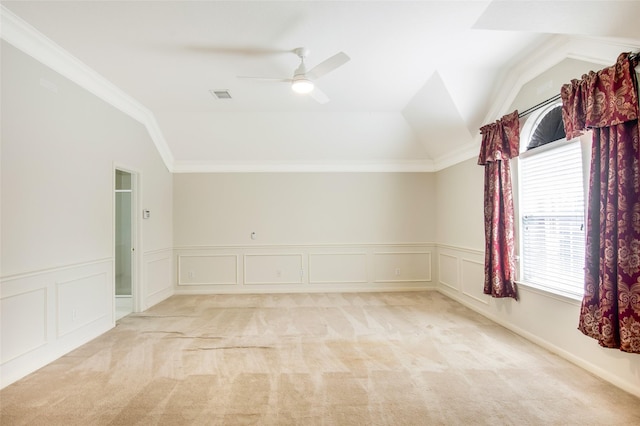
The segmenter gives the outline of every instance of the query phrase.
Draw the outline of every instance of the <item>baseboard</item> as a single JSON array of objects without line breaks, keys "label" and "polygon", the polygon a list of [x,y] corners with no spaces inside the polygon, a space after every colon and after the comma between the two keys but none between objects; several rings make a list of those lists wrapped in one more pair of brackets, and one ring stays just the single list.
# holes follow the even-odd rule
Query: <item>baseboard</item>
[{"label": "baseboard", "polygon": [[136,311],[143,311],[166,299],[174,294],[174,288],[173,284],[174,278],[174,270],[173,247],[159,250],[150,251],[144,252],[144,291],[139,293],[142,299],[142,303]]},{"label": "baseboard", "polygon": [[621,389],[635,396],[640,398],[640,386],[629,383],[622,380],[617,376],[596,365],[586,361],[579,357],[538,336],[508,322],[479,308],[473,304],[460,297],[458,297],[448,290],[439,287],[435,289],[445,296],[450,298],[479,314],[539,346],[551,352],[576,365]]},{"label": "baseboard", "polygon": [[109,330],[114,326],[114,305],[113,258],[104,259],[3,278],[0,284],[0,302],[2,314],[1,332],[2,338],[2,358],[0,362],[0,386],[4,387],[10,384]]},{"label": "baseboard", "polygon": [[248,288],[244,288],[240,290],[234,289],[226,289],[222,288],[207,291],[203,291],[199,289],[180,289],[175,291],[174,295],[204,295],[227,294],[240,294],[244,295],[257,294],[306,294],[335,293],[369,293],[392,292],[408,292],[431,291],[437,291],[436,287],[430,284],[426,284],[422,286],[400,287],[395,286],[371,287],[356,287],[342,286],[320,287],[316,286],[310,287],[296,287],[260,288],[256,287]]},{"label": "baseboard", "polygon": [[176,273],[175,294],[255,293],[389,291],[404,291],[419,290],[434,286],[432,258],[436,246],[432,243],[355,244],[322,244],[239,246],[203,246],[181,247],[175,249],[175,267]]}]

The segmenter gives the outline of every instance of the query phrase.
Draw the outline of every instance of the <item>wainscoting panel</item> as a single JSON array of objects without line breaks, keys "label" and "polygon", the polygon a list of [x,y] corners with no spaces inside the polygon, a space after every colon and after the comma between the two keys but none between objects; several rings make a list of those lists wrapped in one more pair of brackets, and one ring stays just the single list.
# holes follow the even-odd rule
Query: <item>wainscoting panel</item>
[{"label": "wainscoting panel", "polygon": [[1,328],[0,363],[4,363],[46,344],[47,338],[47,288],[41,288],[5,297],[0,300]]},{"label": "wainscoting panel", "polygon": [[483,294],[484,282],[484,262],[462,257],[461,261],[461,272],[460,272],[462,287],[462,294],[484,304],[488,304],[487,296]]},{"label": "wainscoting panel", "polygon": [[[176,247],[173,252],[178,271],[175,277],[175,294],[297,292],[384,291],[402,291],[434,289],[436,284],[432,282],[432,254],[435,250],[435,243],[406,243],[400,244],[271,245],[237,246],[210,246]],[[206,270],[210,270],[207,281],[199,281],[199,270]],[[190,278],[188,271],[195,271]]]},{"label": "wainscoting panel", "polygon": [[238,285],[238,255],[222,254],[211,254],[209,255],[182,255],[178,257],[178,285]]},{"label": "wainscoting panel", "polygon": [[245,284],[251,285],[256,284],[301,284],[304,275],[303,254],[250,254],[244,256],[244,270]]},{"label": "wainscoting panel", "polygon": [[95,274],[64,281],[56,282],[57,320],[57,337],[59,338],[78,330],[99,319],[109,317],[113,314],[109,309],[111,305],[104,302],[110,297],[112,283],[108,281],[110,274],[104,271]]},{"label": "wainscoting panel", "polygon": [[313,253],[309,255],[309,282],[312,284],[328,284],[351,283],[368,283],[367,270],[367,253]]},{"label": "wainscoting panel", "polygon": [[391,283],[414,282],[420,282],[431,281],[431,252],[377,252],[374,256],[375,268],[375,282],[387,282]]},{"label": "wainscoting panel", "polygon": [[[518,285],[519,299],[505,298],[494,298],[483,294],[484,274],[484,251],[446,245],[438,245],[438,252],[440,267],[439,274],[438,291],[519,335],[541,346],[621,388],[634,395],[640,396],[640,376],[632,358],[637,355],[623,353],[600,347],[591,339],[586,337],[576,329],[580,308],[580,299],[571,299],[528,286],[522,283]],[[457,270],[460,288],[449,285]]]},{"label": "wainscoting panel", "polygon": [[447,286],[454,290],[459,290],[458,271],[458,258],[454,255],[443,253],[439,253],[438,261],[439,269],[439,280],[440,284]]},{"label": "wainscoting panel", "polygon": [[489,303],[487,296],[483,294],[484,272],[484,251],[440,245],[438,249],[439,277],[438,284],[439,288],[443,293],[448,294],[455,298],[468,301],[469,303],[485,305]]},{"label": "wainscoting panel", "polygon": [[144,294],[143,299],[144,303],[142,308],[146,309],[154,305],[167,298],[173,294],[173,249],[166,249],[162,250],[152,251],[144,254]]},{"label": "wainscoting panel", "polygon": [[107,258],[90,262],[1,278],[0,283],[1,332],[0,387],[4,387],[105,332],[114,326],[114,303],[113,258]]}]

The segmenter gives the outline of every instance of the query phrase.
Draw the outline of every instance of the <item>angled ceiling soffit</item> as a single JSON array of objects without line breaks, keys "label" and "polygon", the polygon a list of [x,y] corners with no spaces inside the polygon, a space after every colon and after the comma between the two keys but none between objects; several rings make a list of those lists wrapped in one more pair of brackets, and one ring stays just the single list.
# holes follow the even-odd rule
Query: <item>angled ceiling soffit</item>
[{"label": "angled ceiling soffit", "polygon": [[434,72],[423,86],[405,107],[402,111],[402,115],[411,127],[431,158],[437,158],[472,142],[472,137],[467,128],[466,124],[441,77],[438,72]]}]

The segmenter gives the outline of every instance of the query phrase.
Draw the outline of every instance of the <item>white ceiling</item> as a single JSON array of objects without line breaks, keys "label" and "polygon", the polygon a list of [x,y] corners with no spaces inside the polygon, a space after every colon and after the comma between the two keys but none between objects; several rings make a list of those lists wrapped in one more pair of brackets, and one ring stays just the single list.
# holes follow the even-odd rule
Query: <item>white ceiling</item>
[{"label": "white ceiling", "polygon": [[[2,1],[2,5],[150,110],[179,170],[253,170],[267,167],[328,168],[375,166],[412,170],[433,169],[456,153],[477,149],[479,126],[491,120],[516,87],[505,87],[524,83],[511,75],[525,59],[537,55],[561,35],[623,40],[640,47],[640,1],[395,1],[180,1],[83,1],[61,2]],[[302,46],[311,50],[306,64],[311,67],[341,50],[352,58],[347,64],[320,79],[317,84],[331,100],[326,105],[292,92],[287,84],[240,79],[238,75],[290,78],[299,60],[290,50]],[[229,89],[233,100],[215,100],[210,89]]]}]

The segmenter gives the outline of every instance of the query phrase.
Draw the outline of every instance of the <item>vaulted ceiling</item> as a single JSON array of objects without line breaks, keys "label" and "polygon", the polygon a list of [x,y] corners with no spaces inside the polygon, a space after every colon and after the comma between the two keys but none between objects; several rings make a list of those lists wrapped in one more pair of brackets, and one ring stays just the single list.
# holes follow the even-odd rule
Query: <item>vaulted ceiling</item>
[{"label": "vaulted ceiling", "polygon": [[[531,72],[533,58],[550,65],[577,52],[565,46],[589,46],[585,41],[596,39],[640,47],[640,2],[632,1],[394,1],[103,1],[2,1],[3,11],[20,18],[148,109],[157,123],[157,136],[167,144],[172,169],[179,171],[264,170],[436,170],[477,152],[480,125],[496,119]],[[306,62],[309,69],[342,50],[351,60],[315,82],[331,101],[322,105],[309,96],[294,94],[287,83],[237,78],[243,76],[290,78],[300,61],[291,50],[305,46],[310,52]],[[209,90],[228,90],[232,99],[216,99]]]}]

